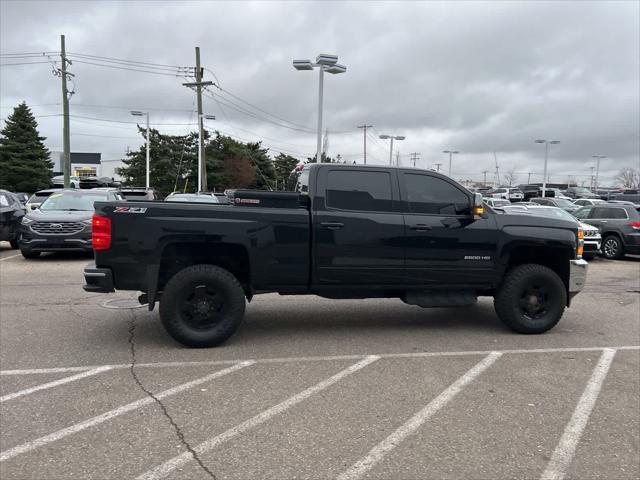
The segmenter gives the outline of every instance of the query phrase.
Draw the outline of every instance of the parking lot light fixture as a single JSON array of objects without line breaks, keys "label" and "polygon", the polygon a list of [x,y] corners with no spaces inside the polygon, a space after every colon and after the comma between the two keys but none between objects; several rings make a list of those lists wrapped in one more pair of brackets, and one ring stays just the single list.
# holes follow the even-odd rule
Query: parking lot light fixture
[{"label": "parking lot light fixture", "polygon": [[133,110],[129,113],[134,116],[146,116],[146,180],[145,185],[148,190],[150,187],[150,133],[149,116],[149,112],[145,112]]},{"label": "parking lot light fixture", "polygon": [[459,153],[459,151],[451,150],[446,150],[442,152],[445,153],[449,154],[449,161],[448,176],[451,177],[452,173],[452,156]]},{"label": "parking lot light fixture", "polygon": [[381,139],[390,139],[390,148],[389,161],[389,165],[393,165],[393,146],[394,140],[405,140],[406,137],[402,135],[396,136],[382,134],[378,136]]},{"label": "parking lot light fixture", "polygon": [[545,144],[545,152],[544,167],[543,178],[542,193],[542,197],[546,197],[547,170],[549,145],[559,144],[561,141],[556,140],[537,139],[533,142],[541,144]]},{"label": "parking lot light fixture", "polygon": [[315,63],[308,59],[294,60],[292,62],[294,68],[299,71],[312,70],[317,67],[319,71],[318,115],[317,126],[317,139],[316,160],[319,164],[322,160],[321,154],[322,144],[322,127],[323,105],[323,92],[324,72],[332,74],[346,73],[347,67],[337,63],[338,59],[338,55],[320,54],[316,58]]},{"label": "parking lot light fixture", "polygon": [[599,171],[600,163],[601,159],[607,158],[607,156],[603,155],[594,155],[591,157],[596,159],[596,170],[594,184],[594,188],[593,186],[594,194],[596,190],[597,192],[598,186]]}]

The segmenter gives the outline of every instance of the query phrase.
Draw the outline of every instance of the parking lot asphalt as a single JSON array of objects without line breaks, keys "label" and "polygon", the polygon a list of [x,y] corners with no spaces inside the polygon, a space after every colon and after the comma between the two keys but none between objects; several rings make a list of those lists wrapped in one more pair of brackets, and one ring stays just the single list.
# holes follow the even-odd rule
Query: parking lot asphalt
[{"label": "parking lot asphalt", "polygon": [[27,261],[3,242],[0,249],[0,478],[5,479],[306,478],[310,479],[493,478],[640,478],[640,257],[629,257],[621,261],[593,260],[587,285],[553,330],[540,336],[516,335],[500,324],[488,298],[469,308],[424,310],[395,300],[328,300],[310,296],[259,295],[249,305],[243,327],[224,346],[213,349],[188,349],[175,344],[161,327],[156,313],[140,309],[108,309],[101,305],[111,298],[135,298],[135,293],[91,294],[82,291],[82,267],[91,260],[88,256],[54,254]]}]

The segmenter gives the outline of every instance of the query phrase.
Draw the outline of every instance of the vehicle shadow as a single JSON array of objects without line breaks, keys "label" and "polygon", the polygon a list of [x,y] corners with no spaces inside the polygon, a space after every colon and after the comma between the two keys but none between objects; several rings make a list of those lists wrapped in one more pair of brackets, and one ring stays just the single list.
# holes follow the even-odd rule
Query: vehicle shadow
[{"label": "vehicle shadow", "polygon": [[[514,335],[497,317],[490,302],[483,302],[471,307],[423,309],[419,307],[406,305],[392,299],[387,303],[350,300],[333,304],[329,309],[324,302],[313,306],[306,303],[292,303],[285,308],[261,307],[249,307],[244,321],[237,333],[219,348],[233,348],[264,344],[281,345],[285,343],[324,344],[330,344],[369,341],[379,344],[389,338],[413,340],[417,337],[445,336],[463,334],[468,337],[479,337],[509,335]],[[136,326],[135,340],[138,347],[157,349],[176,347],[183,348],[165,332],[160,322],[157,311],[135,310]],[[113,332],[102,334],[95,329],[94,334],[100,336],[101,342],[113,337]],[[121,328],[129,325],[130,314],[123,311]]]},{"label": "vehicle shadow", "polygon": [[[29,259],[28,261],[33,262],[40,262],[68,260],[89,259],[93,258],[93,252],[81,252],[71,251],[69,252],[52,252],[42,253],[40,256],[33,259]],[[19,253],[19,249],[15,251]]]}]

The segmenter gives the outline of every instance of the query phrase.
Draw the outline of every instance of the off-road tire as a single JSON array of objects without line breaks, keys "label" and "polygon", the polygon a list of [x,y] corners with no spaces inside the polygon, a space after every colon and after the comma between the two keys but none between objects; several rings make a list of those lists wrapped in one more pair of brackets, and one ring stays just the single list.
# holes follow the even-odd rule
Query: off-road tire
[{"label": "off-road tire", "polygon": [[[567,303],[567,295],[566,288],[561,278],[550,268],[536,264],[523,264],[515,267],[508,271],[494,298],[494,307],[498,316],[503,323],[516,332],[524,334],[538,334],[546,332],[555,326],[561,318]],[[544,309],[542,313],[536,313],[535,318],[526,312],[521,303],[532,289],[536,291],[541,289],[545,292],[543,305]]]},{"label": "off-road tire", "polygon": [[[246,303],[244,290],[234,275],[222,268],[212,265],[202,264],[188,267],[175,274],[167,283],[162,293],[159,311],[162,324],[171,337],[185,346],[199,348],[217,346],[227,340],[239,328],[244,316]],[[189,295],[194,296],[197,288],[205,288],[209,291],[215,291],[215,296],[221,295],[222,306],[213,318],[218,317],[209,325],[196,327],[191,324],[193,320],[181,305],[195,301],[189,299]]]},{"label": "off-road tire", "polygon": [[18,239],[12,239],[14,240],[10,240],[10,242],[9,242],[12,249],[17,250],[15,249],[19,249],[19,246]]},{"label": "off-road tire", "polygon": [[616,235],[611,234],[604,237],[601,248],[603,256],[608,259],[612,260],[616,260],[622,258],[625,254],[624,247],[620,238]]},{"label": "off-road tire", "polygon": [[36,252],[25,250],[21,250],[21,252],[22,256],[26,259],[35,259],[40,257],[41,253],[42,252]]}]

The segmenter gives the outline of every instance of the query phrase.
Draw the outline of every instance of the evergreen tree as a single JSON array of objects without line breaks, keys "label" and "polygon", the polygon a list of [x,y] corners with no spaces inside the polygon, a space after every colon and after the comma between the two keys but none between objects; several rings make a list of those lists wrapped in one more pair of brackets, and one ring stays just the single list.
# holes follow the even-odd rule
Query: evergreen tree
[{"label": "evergreen tree", "polygon": [[49,159],[49,152],[43,142],[45,138],[39,135],[37,123],[27,104],[23,102],[14,108],[13,112],[7,119],[4,127],[0,133],[0,188],[12,191],[31,192],[50,187],[51,181],[53,164]]},{"label": "evergreen tree", "polygon": [[278,189],[276,189],[281,191],[286,189],[287,182],[292,172],[299,162],[295,157],[281,153],[277,156],[276,156],[273,162]]},{"label": "evergreen tree", "polygon": [[[176,190],[194,192],[197,186],[197,134],[191,133],[185,136],[163,135],[154,129],[150,129],[150,185],[164,196]],[[127,153],[128,158],[123,160],[125,166],[117,169],[117,173],[122,176],[126,185],[140,187],[144,186],[146,181],[146,143],[137,150]],[[139,131],[144,138],[147,130],[139,127]]]}]

